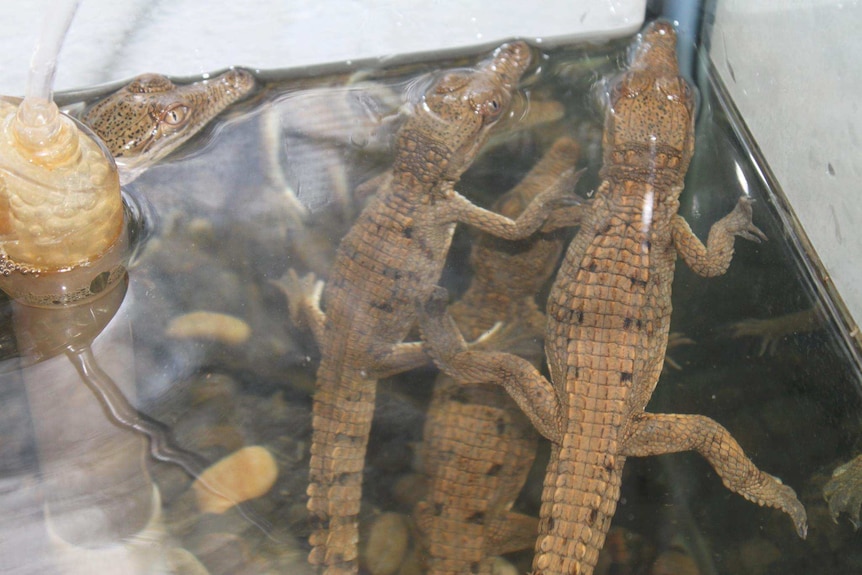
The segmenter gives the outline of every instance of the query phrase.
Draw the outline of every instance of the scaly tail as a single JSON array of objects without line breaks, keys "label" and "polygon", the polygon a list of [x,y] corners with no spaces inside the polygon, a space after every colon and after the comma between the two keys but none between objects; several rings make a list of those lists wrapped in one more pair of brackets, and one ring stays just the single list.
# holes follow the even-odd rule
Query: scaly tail
[{"label": "scaly tail", "polygon": [[554,445],[545,480],[540,513],[539,533],[533,563],[533,575],[591,575],[596,564],[620,496],[621,474],[625,457],[603,453],[601,449],[584,451],[577,443],[604,443],[607,439],[599,437],[579,437],[575,434],[566,434],[562,446]]},{"label": "scaly tail", "polygon": [[368,438],[375,404],[376,381],[363,379],[359,373],[342,373],[340,369],[324,359],[318,371],[318,385],[313,404],[313,432],[307,507],[312,521],[313,531],[309,539],[312,548],[309,554],[309,562],[326,575],[355,575],[358,571],[358,515],[361,501],[362,475]]}]

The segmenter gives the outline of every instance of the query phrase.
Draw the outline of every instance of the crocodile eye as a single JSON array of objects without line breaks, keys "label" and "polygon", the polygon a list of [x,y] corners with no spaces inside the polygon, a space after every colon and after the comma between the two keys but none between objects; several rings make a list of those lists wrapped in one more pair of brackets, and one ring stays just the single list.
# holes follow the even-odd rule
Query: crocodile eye
[{"label": "crocodile eye", "polygon": [[497,99],[493,99],[486,102],[484,108],[485,116],[492,119],[499,115],[502,111],[502,105]]},{"label": "crocodile eye", "polygon": [[166,109],[162,116],[162,121],[167,124],[173,126],[178,126],[184,124],[190,116],[188,107],[182,104],[175,104]]}]

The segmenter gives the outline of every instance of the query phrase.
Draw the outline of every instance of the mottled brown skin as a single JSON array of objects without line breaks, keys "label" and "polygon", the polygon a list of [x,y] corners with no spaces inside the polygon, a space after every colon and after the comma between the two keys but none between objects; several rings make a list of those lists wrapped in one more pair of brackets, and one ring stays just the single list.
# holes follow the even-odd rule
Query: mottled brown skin
[{"label": "mottled brown skin", "polygon": [[647,27],[628,71],[611,86],[605,125],[603,180],[574,240],[570,245],[548,299],[545,347],[552,382],[545,380],[532,364],[510,354],[467,351],[451,320],[447,320],[436,293],[425,305],[419,321],[439,366],[463,381],[500,381],[544,436],[553,443],[545,480],[533,568],[534,575],[591,575],[619,498],[622,470],[626,457],[696,450],[710,462],[726,487],[759,504],[777,507],[790,515],[800,536],[807,534],[806,515],[793,490],[756,468],[727,430],[709,418],[697,415],[653,414],[644,411],[661,372],[671,314],[671,283],[678,254],[700,276],[722,275],[731,261],[735,235],[754,240],[763,235],[752,223],[749,199],[742,197],[734,210],[711,228],[706,248],[692,233],[684,219],[677,214],[679,196],[694,146],[694,100],[689,85],[679,76],[675,53],[676,35],[672,26],[661,21]]},{"label": "mottled brown skin", "polygon": [[326,315],[314,304],[320,288],[308,277],[301,281],[289,275],[285,288],[289,297],[299,289],[313,297],[291,298],[292,313],[309,323],[322,352],[313,407],[313,430],[308,508],[314,524],[309,561],[328,574],[357,573],[357,514],[360,506],[362,471],[376,394],[376,380],[428,361],[420,342],[402,343],[416,319],[415,300],[427,298],[441,273],[456,222],[463,222],[487,233],[514,240],[526,237],[538,229],[557,200],[566,194],[555,188],[537,197],[516,221],[475,206],[454,190],[454,185],[473,160],[493,127],[505,114],[518,81],[531,60],[528,45],[518,42],[504,45],[476,69],[448,72],[433,84],[398,133],[391,182],[372,198],[340,245],[322,297]]},{"label": "mottled brown skin", "polygon": [[250,93],[255,85],[255,78],[249,73],[240,69],[233,69],[214,78],[185,85],[176,85],[167,77],[156,74],[145,74],[137,77],[121,89],[89,106],[82,113],[80,119],[101,138],[117,162],[123,183],[129,183],[148,167],[174,150],[190,138],[227,107]]},{"label": "mottled brown skin", "polygon": [[[510,511],[523,486],[537,447],[537,436],[528,419],[502,388],[494,384],[464,385],[441,373],[435,386],[424,429],[421,453],[428,484],[427,497],[416,506],[415,515],[425,553],[427,575],[462,575],[468,573],[491,575],[494,555],[530,547],[535,537],[537,519]],[[562,231],[547,231],[514,243],[482,234],[475,243],[470,257],[475,274],[468,289],[449,309],[463,335],[472,341],[479,338],[503,320],[520,354],[537,364],[541,361],[544,315],[536,306],[535,295],[549,278],[559,259],[564,239]],[[497,201],[494,209],[507,217],[517,217],[541,191],[562,183],[572,188],[571,169],[579,155],[579,145],[569,138],[560,138],[521,183]]]},{"label": "mottled brown skin", "polygon": [[831,478],[824,487],[824,495],[834,520],[837,521],[841,513],[846,513],[856,529],[860,527],[860,507],[862,507],[862,454],[835,469]]}]

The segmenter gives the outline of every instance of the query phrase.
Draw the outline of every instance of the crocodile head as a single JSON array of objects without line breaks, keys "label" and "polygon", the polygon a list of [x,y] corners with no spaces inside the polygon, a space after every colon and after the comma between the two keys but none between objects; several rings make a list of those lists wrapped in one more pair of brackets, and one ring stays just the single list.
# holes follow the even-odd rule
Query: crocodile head
[{"label": "crocodile head", "polygon": [[126,86],[85,109],[80,117],[104,142],[117,161],[124,183],[128,183],[147,167],[168,154],[190,138],[228,106],[248,94],[255,85],[254,76],[243,70],[233,69],[214,78],[185,85],[177,85],[165,76],[154,74],[145,74],[137,77]]},{"label": "crocodile head", "polygon": [[450,71],[438,79],[427,91],[403,125],[397,137],[395,170],[409,173],[423,182],[433,182],[441,179],[455,181],[468,168],[487,139],[492,128],[507,115],[516,86],[530,62],[530,48],[525,42],[513,42],[499,47],[490,58],[472,69]]},{"label": "crocodile head", "polygon": [[607,110],[603,144],[605,166],[612,166],[628,174],[628,178],[642,180],[658,178],[681,184],[694,150],[695,92],[680,74],[676,54],[677,37],[674,27],[666,21],[658,21],[649,25],[641,34],[640,43],[634,48],[628,70],[609,85],[607,96]]}]

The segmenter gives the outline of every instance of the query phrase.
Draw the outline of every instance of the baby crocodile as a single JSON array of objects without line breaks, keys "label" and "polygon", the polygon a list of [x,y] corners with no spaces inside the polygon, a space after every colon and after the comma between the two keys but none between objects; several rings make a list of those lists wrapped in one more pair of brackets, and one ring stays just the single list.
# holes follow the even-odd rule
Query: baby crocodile
[{"label": "baby crocodile", "polygon": [[[423,539],[428,575],[461,575],[472,572],[491,575],[494,555],[530,547],[535,536],[537,519],[510,511],[525,481],[537,447],[537,436],[530,422],[501,387],[491,384],[464,385],[440,373],[435,386],[424,429],[421,453],[428,484],[427,497],[416,506],[416,520]],[[464,336],[475,340],[503,319],[506,323],[505,330],[527,345],[519,353],[537,364],[541,359],[544,316],[536,305],[535,295],[549,278],[558,261],[564,243],[563,233],[550,231],[514,243],[483,235],[473,246],[471,261],[476,274],[463,297],[449,308]],[[579,155],[579,145],[570,138],[560,138],[520,184],[494,203],[498,213],[515,218],[539,192],[557,184],[572,188],[571,169]]]},{"label": "baby crocodile", "polygon": [[122,183],[127,184],[158,160],[166,156],[190,138],[227,107],[251,92],[255,85],[255,79],[250,73],[240,69],[232,69],[216,77],[186,85],[176,85],[167,77],[156,74],[145,74],[137,77],[121,89],[85,108],[79,116],[104,142],[115,159],[120,170]]},{"label": "baby crocodile", "polygon": [[731,262],[735,235],[754,241],[765,236],[751,221],[751,201],[743,196],[731,213],[712,226],[706,247],[694,236],[685,220],[677,214],[684,176],[694,151],[694,96],[688,83],[678,74],[675,28],[663,21],[647,26],[627,72],[611,85],[603,141],[602,182],[574,240],[570,245],[548,299],[545,347],[551,378],[550,384],[529,362],[510,354],[467,351],[438,294],[422,306],[421,326],[440,366],[462,381],[500,381],[553,447],[545,479],[533,571],[535,575],[591,575],[619,499],[622,470],[626,457],[696,450],[710,462],[726,487],[761,505],[775,506],[789,514],[801,538],[806,536],[806,513],[792,489],[755,467],[726,429],[703,415],[652,414],[643,411],[659,379],[666,347],[671,310],[671,284],[678,254],[698,274],[711,277],[724,273]]},{"label": "baby crocodile", "polygon": [[487,139],[490,129],[505,116],[517,84],[530,62],[530,48],[523,42],[503,45],[475,69],[451,71],[434,82],[397,134],[391,181],[373,196],[341,243],[323,295],[326,315],[315,304],[322,287],[311,279],[287,281],[288,296],[298,288],[313,291],[312,297],[290,299],[293,314],[309,323],[322,354],[313,404],[313,430],[308,508],[314,524],[309,561],[330,575],[357,572],[357,516],[360,504],[362,471],[375,400],[376,380],[427,361],[421,342],[402,343],[416,319],[415,299],[426,299],[440,276],[456,223],[463,222],[489,234],[515,240],[526,237],[539,228],[556,201],[567,193],[557,187],[539,195],[516,221],[476,206],[455,191],[454,186]]}]

